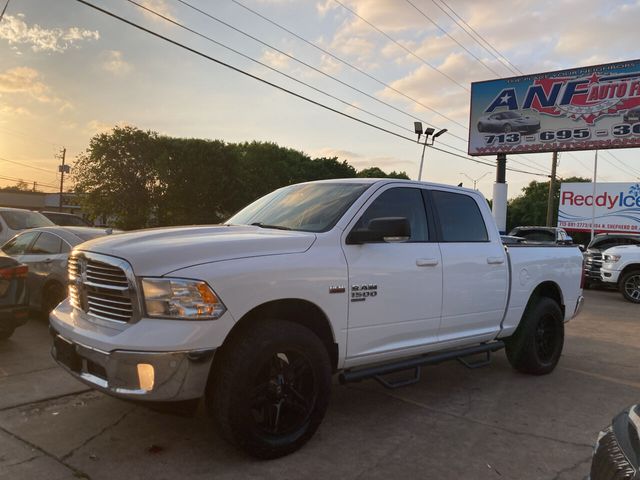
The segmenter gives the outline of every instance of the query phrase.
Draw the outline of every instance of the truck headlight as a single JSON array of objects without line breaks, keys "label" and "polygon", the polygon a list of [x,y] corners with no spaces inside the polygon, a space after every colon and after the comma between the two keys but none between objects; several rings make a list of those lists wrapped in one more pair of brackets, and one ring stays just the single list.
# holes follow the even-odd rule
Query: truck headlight
[{"label": "truck headlight", "polygon": [[615,263],[619,261],[621,257],[621,255],[615,255],[611,254],[613,255],[604,255],[604,263]]},{"label": "truck headlight", "polygon": [[193,320],[207,320],[219,318],[227,309],[206,282],[195,280],[175,278],[142,278],[142,284],[147,316],[152,317]]}]

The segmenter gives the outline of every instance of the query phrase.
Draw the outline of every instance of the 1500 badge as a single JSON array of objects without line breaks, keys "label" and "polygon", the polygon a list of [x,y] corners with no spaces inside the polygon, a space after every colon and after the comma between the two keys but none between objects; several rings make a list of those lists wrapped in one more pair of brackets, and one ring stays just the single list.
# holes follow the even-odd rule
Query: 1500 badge
[{"label": "1500 badge", "polygon": [[374,284],[364,284],[360,285],[351,285],[351,301],[354,302],[361,301],[365,301],[369,297],[373,297],[377,296],[377,292],[378,286]]}]

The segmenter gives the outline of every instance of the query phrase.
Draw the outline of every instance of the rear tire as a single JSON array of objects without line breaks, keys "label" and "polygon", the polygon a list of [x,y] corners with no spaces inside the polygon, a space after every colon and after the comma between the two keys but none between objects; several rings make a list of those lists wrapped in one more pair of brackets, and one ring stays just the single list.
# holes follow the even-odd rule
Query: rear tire
[{"label": "rear tire", "polygon": [[230,340],[218,353],[206,393],[206,404],[224,438],[256,458],[271,459],[286,455],[300,448],[312,437],[323,419],[329,401],[331,386],[331,364],[326,348],[320,339],[308,329],[293,322],[278,320],[266,320],[255,324]]},{"label": "rear tire", "polygon": [[564,327],[562,311],[555,301],[546,297],[541,297],[534,304],[527,307],[520,324],[514,335],[506,340],[506,352],[508,360],[513,368],[523,373],[535,375],[542,375],[550,373],[555,369],[562,352],[564,340]]},{"label": "rear tire", "polygon": [[634,270],[624,274],[621,279],[619,285],[619,289],[625,299],[633,303],[640,303],[640,270]]}]

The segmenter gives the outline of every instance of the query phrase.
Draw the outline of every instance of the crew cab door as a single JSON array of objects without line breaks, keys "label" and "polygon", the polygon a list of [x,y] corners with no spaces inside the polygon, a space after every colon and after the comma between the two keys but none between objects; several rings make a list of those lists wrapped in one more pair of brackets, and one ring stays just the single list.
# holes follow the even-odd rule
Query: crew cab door
[{"label": "crew cab door", "polygon": [[[342,243],[348,267],[349,279],[348,293],[349,299],[347,362],[354,366],[361,359],[384,358],[406,354],[408,350],[437,342],[442,302],[442,266],[439,245],[432,240],[432,228],[427,219],[422,189],[389,185],[382,188],[370,199],[351,222],[343,234]],[[383,241],[374,243],[348,244],[346,240],[351,230],[366,227],[373,218],[404,217],[409,221],[412,236],[406,241],[389,243]]]},{"label": "crew cab door", "polygon": [[443,301],[441,325],[439,331],[439,341],[444,342],[471,337],[492,337],[499,329],[506,306],[509,279],[506,252],[495,227],[487,228],[493,221],[487,206],[477,203],[486,201],[480,196],[474,196],[459,192],[433,189],[429,193],[437,220],[437,232],[442,255],[443,273]]}]

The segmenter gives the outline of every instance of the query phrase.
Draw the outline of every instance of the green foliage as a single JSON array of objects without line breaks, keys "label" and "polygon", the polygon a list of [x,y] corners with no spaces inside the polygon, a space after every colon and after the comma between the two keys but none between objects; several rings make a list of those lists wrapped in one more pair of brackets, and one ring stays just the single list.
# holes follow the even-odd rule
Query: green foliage
[{"label": "green foliage", "polygon": [[357,173],[357,177],[366,178],[388,178],[409,179],[408,175],[404,172],[400,172],[392,171],[391,173],[387,174],[377,167],[370,167],[362,170]]},{"label": "green foliage", "polygon": [[0,191],[9,192],[19,192],[28,191],[30,190],[29,185],[25,182],[21,180],[19,180],[16,184],[12,186],[0,187]]},{"label": "green foliage", "polygon": [[[545,225],[547,208],[549,186],[549,182],[542,182],[532,181],[527,186],[522,189],[523,194],[508,201],[507,218],[507,232],[516,226],[535,225]],[[590,182],[590,179],[579,177],[571,177],[563,179],[561,177],[555,184],[553,195],[553,226],[557,224],[557,212],[559,203],[560,185],[563,182]]]},{"label": "green foliage", "polygon": [[73,176],[85,212],[94,217],[103,215],[112,219],[111,223],[118,228],[129,229],[153,226],[218,223],[254,200],[280,187],[306,181],[336,178],[373,177],[408,178],[405,172],[392,172],[388,174],[376,167],[365,169],[359,172],[345,161],[340,161],[337,157],[312,159],[304,153],[269,142],[248,142],[232,144],[216,140],[173,138],[131,127],[115,127],[111,132],[96,135],[92,138],[88,149],[76,159]]}]

